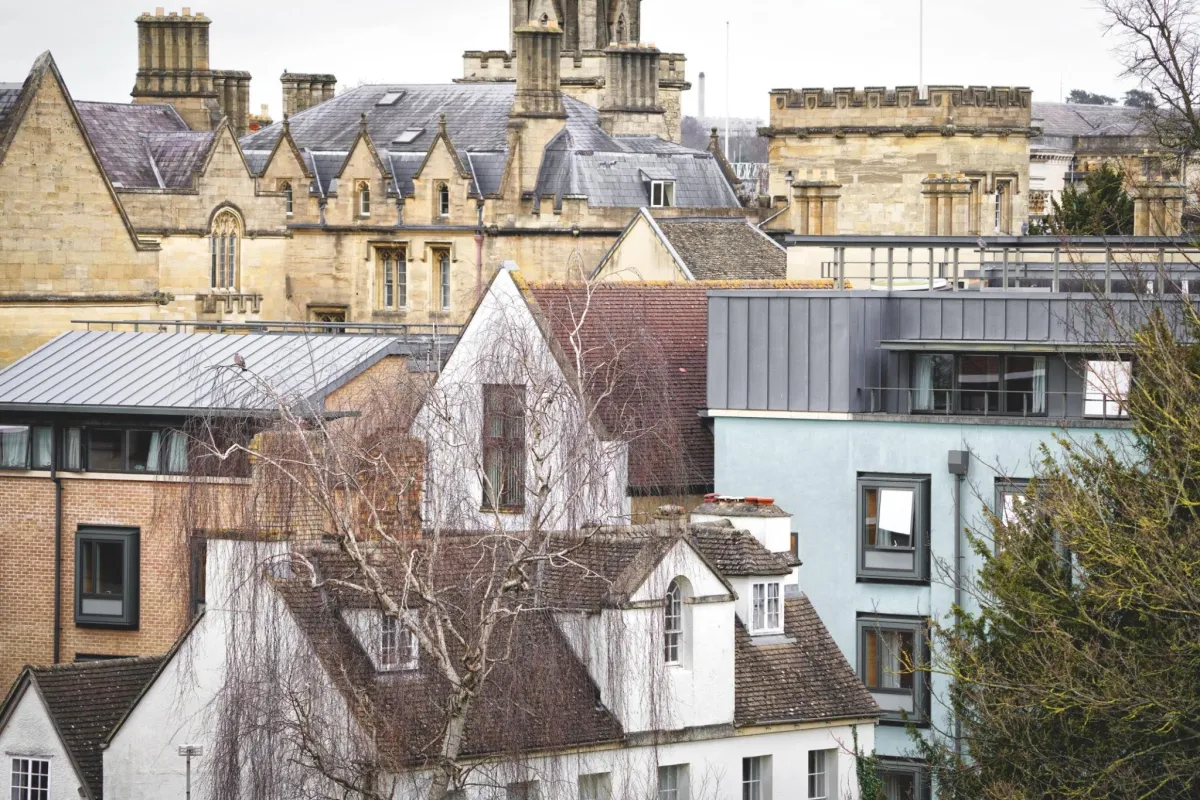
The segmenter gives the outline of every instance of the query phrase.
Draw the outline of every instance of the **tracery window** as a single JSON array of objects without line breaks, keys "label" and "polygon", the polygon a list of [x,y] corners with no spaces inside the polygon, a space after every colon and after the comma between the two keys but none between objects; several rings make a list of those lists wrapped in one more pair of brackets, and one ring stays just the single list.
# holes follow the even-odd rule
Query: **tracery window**
[{"label": "tracery window", "polygon": [[236,290],[239,274],[241,224],[236,214],[228,209],[217,214],[213,221],[210,236],[211,276],[211,288]]}]

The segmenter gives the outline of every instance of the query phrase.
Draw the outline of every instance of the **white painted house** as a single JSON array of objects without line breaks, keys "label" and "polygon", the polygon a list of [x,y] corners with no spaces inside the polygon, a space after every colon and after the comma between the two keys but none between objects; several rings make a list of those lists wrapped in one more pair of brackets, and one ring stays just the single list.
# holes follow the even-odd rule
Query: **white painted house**
[{"label": "white painted house", "polygon": [[[795,558],[767,550],[754,535],[720,520],[702,526],[669,514],[653,525],[600,528],[551,536],[550,550],[571,555],[548,564],[522,593],[524,607],[496,631],[510,647],[496,663],[468,720],[457,798],[726,800],[784,798],[858,798],[851,733],[870,752],[878,710],[804,596],[785,586],[794,580]],[[367,779],[376,795],[401,800],[427,796],[431,745],[442,728],[445,693],[428,655],[405,630],[389,624],[375,602],[337,588],[336,580],[354,580],[352,563],[329,545],[308,545],[303,552],[327,582],[318,588],[292,575],[284,546],[209,539],[207,609],[171,653],[98,726],[75,760],[103,766],[103,796],[131,800],[184,796],[186,767],[180,746],[202,747],[203,755],[192,762],[192,796],[198,800],[237,796],[268,800],[320,793],[347,798],[366,796],[330,783],[313,766],[313,746],[297,732],[314,730],[325,762],[373,766],[335,773],[347,784]],[[5,707],[0,749],[6,759],[34,757],[50,762],[52,787],[84,785],[51,733],[61,712],[38,699],[42,676],[31,675]],[[439,544],[448,592],[475,583],[480,555],[496,545],[488,536],[444,537]],[[219,735],[233,720],[246,726],[233,737]],[[75,713],[85,720],[97,706],[81,703]],[[258,672],[245,672],[247,656],[261,660]],[[27,800],[80,795],[12,795]],[[269,692],[245,691],[260,680]],[[422,615],[420,601],[404,613]],[[239,769],[221,772],[233,757]]]}]

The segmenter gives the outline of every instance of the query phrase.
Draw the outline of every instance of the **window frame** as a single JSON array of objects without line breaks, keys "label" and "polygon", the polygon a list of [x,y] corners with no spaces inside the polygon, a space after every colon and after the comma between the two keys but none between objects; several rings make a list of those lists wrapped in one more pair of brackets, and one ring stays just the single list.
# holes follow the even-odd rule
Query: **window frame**
[{"label": "window frame", "polygon": [[[415,635],[397,618],[384,615],[380,617],[380,623],[378,643],[378,662],[380,671],[389,672],[405,672],[417,670],[419,663],[419,646]],[[389,634],[393,639],[391,646],[392,657],[388,658],[389,644],[388,646]],[[407,648],[403,645],[407,639]]]},{"label": "window frame", "polygon": [[[17,755],[13,754],[10,758],[9,783],[12,800],[49,800],[53,797],[52,770],[53,758],[38,756]],[[33,764],[44,765],[44,773],[36,776],[32,773]],[[35,787],[30,785],[35,777],[44,778],[44,785]],[[19,775],[23,780],[24,785],[18,785]],[[18,772],[18,764],[23,764],[24,768]]]},{"label": "window frame", "polygon": [[[931,476],[869,473],[859,473],[856,484],[857,498],[857,581],[862,582],[883,582],[928,584],[930,579],[930,520]],[[912,544],[909,548],[889,547],[868,544],[867,490],[899,490],[913,491],[911,536]],[[879,551],[890,553],[912,551],[913,567],[908,569],[873,566],[867,566],[868,554]],[[877,516],[879,499],[877,494]]]},{"label": "window frame", "polygon": [[437,291],[438,311],[447,312],[451,310],[452,302],[452,291],[450,266],[451,262],[450,249],[446,247],[433,248],[433,258],[437,266]]},{"label": "window frame", "polygon": [[[486,512],[523,513],[526,507],[527,449],[526,431],[525,384],[483,384],[481,388],[483,410],[481,432],[481,445],[483,473],[481,477],[481,509]],[[495,458],[499,458],[499,492],[490,476]],[[500,434],[491,433],[499,415]]]},{"label": "window frame", "polygon": [[[687,763],[663,765],[658,766],[656,800],[688,800],[690,794],[689,779],[689,767]],[[664,787],[664,783],[673,783],[673,786]]]},{"label": "window frame", "polygon": [[[809,750],[807,755],[806,784],[806,799],[811,800],[837,800],[837,748]],[[814,779],[818,779],[823,783],[819,794],[814,786]],[[818,760],[821,762],[817,772],[814,762]]]},{"label": "window frame", "polygon": [[[76,627],[133,630],[138,630],[140,619],[140,529],[135,527],[123,527],[92,525],[79,525],[75,537],[74,620]],[[115,543],[122,544],[122,567],[123,571],[121,595],[122,610],[120,615],[99,614],[83,611],[85,598],[83,589],[85,548],[90,544]],[[96,599],[113,599],[105,595]]]},{"label": "window frame", "polygon": [[[62,430],[79,429],[80,435],[79,469],[62,466],[58,468],[65,471],[94,472],[104,474],[123,474],[144,476],[153,475],[175,476],[188,474],[191,466],[191,455],[187,432],[179,428],[166,427],[106,425],[96,425],[71,426]],[[92,436],[100,431],[119,432],[121,437],[120,467],[115,469],[100,469],[92,463]],[[159,434],[157,461],[159,466],[154,470],[145,469],[137,470],[132,468],[131,443],[133,435],[139,433]],[[182,470],[171,470],[171,442],[175,436],[184,437],[184,464]],[[64,434],[57,453],[62,462],[67,460],[67,438]]]},{"label": "window frame", "polygon": [[449,186],[444,182],[438,184],[435,190],[435,214],[437,218],[442,219],[450,217],[451,211],[451,200]]},{"label": "window frame", "polygon": [[668,208],[675,207],[675,180],[656,179],[650,181],[650,208]]},{"label": "window frame", "polygon": [[408,305],[407,282],[407,249],[403,247],[378,247],[376,251],[378,275],[377,308],[387,311],[397,311],[406,310]]},{"label": "window frame", "polygon": [[[929,769],[925,763],[914,760],[883,756],[878,756],[879,765],[878,774],[881,781],[886,782],[887,775],[912,777],[916,796],[910,800],[930,800],[932,796]],[[883,789],[886,793],[886,784]],[[892,799],[885,794],[888,800]],[[899,800],[908,800],[907,797]]]},{"label": "window frame", "polygon": [[[1013,358],[1024,358],[1043,359],[1043,381],[1048,384],[1050,361],[1049,355],[1034,353],[1005,353],[980,351],[955,353],[933,352],[912,352],[909,358],[909,413],[923,415],[945,415],[954,414],[968,416],[1009,417],[1023,418],[1048,416],[1049,385],[1042,386],[1041,411],[1007,411],[1007,403],[1010,393],[1017,391],[1008,389],[1008,359]],[[962,400],[964,390],[960,387],[961,361],[964,356],[996,357],[998,361],[998,387],[994,392],[997,398],[998,409],[982,411],[964,410]],[[920,391],[917,380],[917,365],[922,357],[950,358],[952,362],[951,388],[947,410],[937,409],[937,394],[948,390],[931,388],[932,408],[917,408],[916,392]],[[987,399],[994,390],[978,390]],[[1036,406],[1037,397],[1032,397],[1031,405]]]},{"label": "window frame", "polygon": [[670,582],[664,595],[663,628],[663,652],[664,664],[668,666],[685,666],[685,620],[684,607],[686,598],[684,588],[677,577]]},{"label": "window frame", "polygon": [[[784,629],[782,580],[764,580],[751,581],[750,634],[755,635],[782,634]],[[762,624],[759,624],[760,601],[759,592],[762,588],[761,609]],[[774,603],[774,623],[772,626],[772,599]],[[771,595],[771,588],[775,589],[774,599]]]},{"label": "window frame", "polygon": [[294,215],[294,193],[291,181],[285,180],[280,182],[280,190],[283,194],[285,199],[285,212],[286,216],[290,217]]},{"label": "window frame", "polygon": [[358,180],[355,185],[358,208],[358,216],[363,218],[370,217],[371,213],[371,192],[369,180]]},{"label": "window frame", "polygon": [[243,227],[241,217],[231,209],[227,207],[221,209],[214,216],[209,230],[210,248],[210,289],[217,291],[237,292],[240,282],[240,259],[241,237]]},{"label": "window frame", "polygon": [[[7,424],[0,425],[0,431],[7,429],[24,429],[23,455],[20,464],[6,464],[2,459],[2,437],[0,437],[0,472],[25,471],[47,471],[53,469],[55,463],[54,440],[54,427],[50,425],[30,423],[19,423]],[[34,459],[39,433],[46,434],[50,435],[50,464],[34,464]]]},{"label": "window frame", "polygon": [[[1087,357],[1083,363],[1083,374],[1084,392],[1082,410],[1082,417],[1090,419],[1106,419],[1125,420],[1129,419],[1128,396],[1133,384],[1133,361],[1128,358],[1115,359]],[[1093,364],[1117,364],[1122,364],[1126,386],[1124,398],[1117,395],[1110,397],[1106,388],[1101,384],[1095,394],[1099,394],[1099,399],[1093,399]],[[1101,403],[1101,413],[1089,413],[1090,403]],[[1109,406],[1116,405],[1115,413],[1110,413]]]},{"label": "window frame", "polygon": [[772,760],[770,755],[742,757],[742,800],[771,800],[773,791],[772,782]]},{"label": "window frame", "polygon": [[[928,673],[922,670],[929,665],[929,624],[927,619],[922,617],[864,614],[860,613],[856,621],[857,673],[863,684],[883,710],[879,724],[906,724],[901,707],[888,707],[887,698],[909,696],[912,709],[908,714],[907,722],[922,727],[928,726],[930,717],[930,691]],[[872,686],[868,681],[868,674],[866,637],[868,633],[884,633],[888,632],[912,635],[913,672],[906,674],[911,676],[912,686],[908,688],[900,687]],[[876,671],[880,677],[885,672],[882,660]],[[881,649],[876,647],[877,654],[881,654]]]},{"label": "window frame", "polygon": [[577,779],[577,787],[579,800],[613,800],[612,789],[612,777],[611,772],[580,774]]}]

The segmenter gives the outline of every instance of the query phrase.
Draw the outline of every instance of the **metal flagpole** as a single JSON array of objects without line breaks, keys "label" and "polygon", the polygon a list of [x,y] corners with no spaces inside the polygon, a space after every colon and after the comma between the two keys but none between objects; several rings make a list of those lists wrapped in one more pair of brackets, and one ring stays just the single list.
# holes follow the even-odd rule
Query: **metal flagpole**
[{"label": "metal flagpole", "polygon": [[729,160],[730,124],[730,102],[729,104],[731,79],[730,66],[730,22],[727,20],[726,27],[726,112],[725,137],[725,159]]},{"label": "metal flagpole", "polygon": [[923,8],[924,0],[919,0],[919,77],[918,81],[919,91],[923,92],[924,88],[923,71],[923,35],[924,31],[923,20]]}]

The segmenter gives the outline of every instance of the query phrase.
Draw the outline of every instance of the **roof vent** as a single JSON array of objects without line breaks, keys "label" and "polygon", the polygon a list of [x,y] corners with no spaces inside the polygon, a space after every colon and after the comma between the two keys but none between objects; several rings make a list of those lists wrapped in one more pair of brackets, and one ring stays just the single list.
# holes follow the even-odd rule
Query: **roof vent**
[{"label": "roof vent", "polygon": [[377,101],[376,106],[393,106],[405,95],[405,91],[400,89],[389,88],[383,96]]},{"label": "roof vent", "polygon": [[408,144],[413,142],[417,139],[424,133],[424,129],[407,129],[394,139],[392,140],[392,144]]}]

